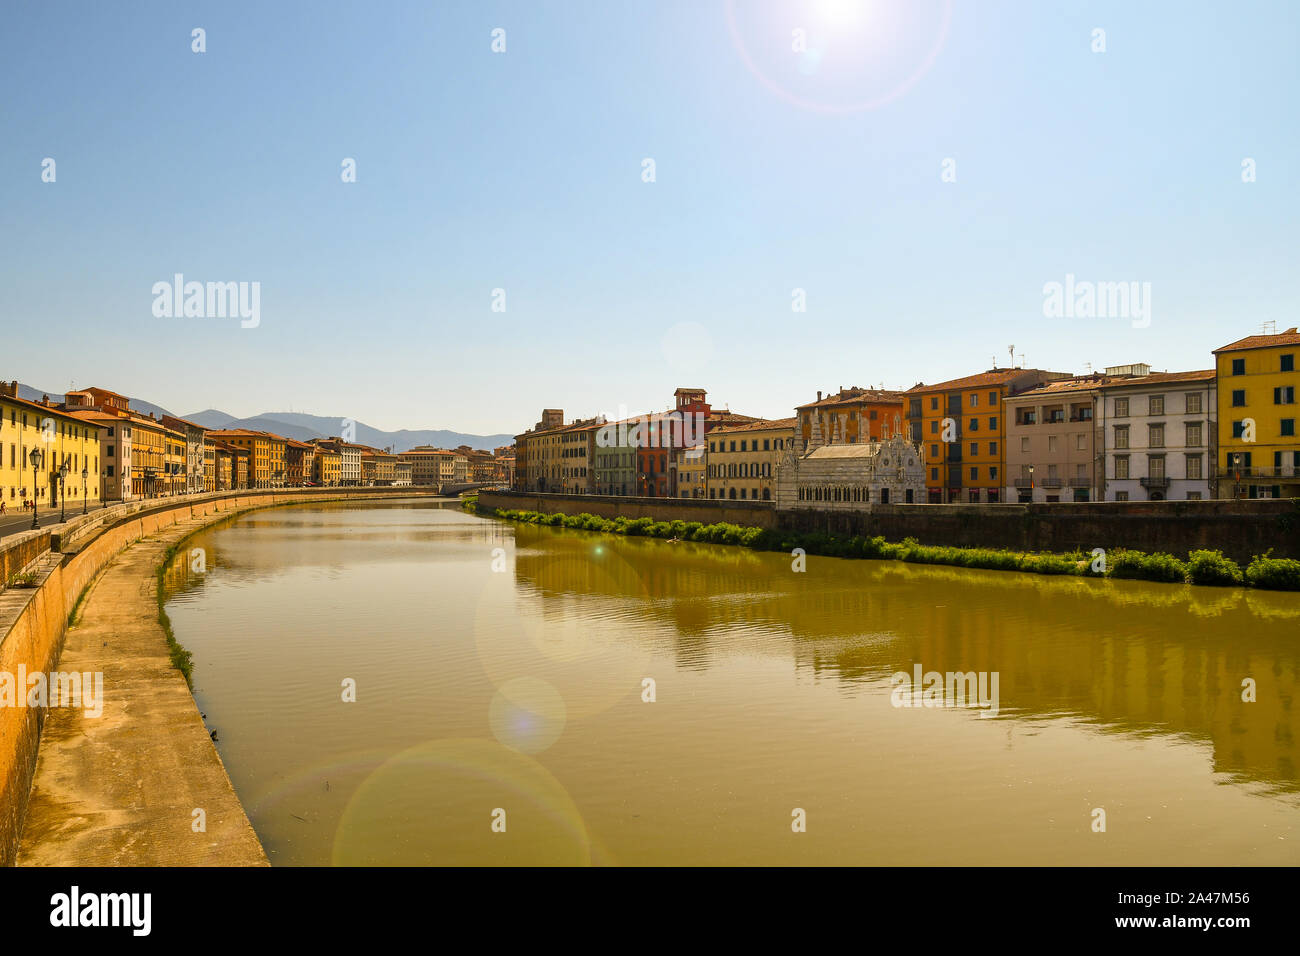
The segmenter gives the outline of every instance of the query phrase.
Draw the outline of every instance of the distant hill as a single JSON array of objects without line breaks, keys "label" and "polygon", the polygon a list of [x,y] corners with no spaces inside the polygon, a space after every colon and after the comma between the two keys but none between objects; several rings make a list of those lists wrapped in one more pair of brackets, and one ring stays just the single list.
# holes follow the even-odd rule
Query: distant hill
[{"label": "distant hill", "polygon": [[[244,428],[266,431],[303,441],[315,438],[338,436],[342,432],[344,419],[289,412],[269,412],[250,418],[236,419],[213,408],[183,417],[209,428]],[[390,447],[399,452],[420,445],[453,448],[464,444],[476,449],[490,450],[513,443],[514,436],[506,434],[477,435],[442,429],[384,431],[360,422],[355,422],[355,442],[380,448]]]},{"label": "distant hill", "polygon": [[[39,401],[46,396],[53,402],[58,403],[64,401],[64,393],[57,393],[36,389],[30,386],[20,383],[18,389],[18,397],[32,401]],[[153,414],[156,418],[160,418],[164,415],[173,415],[170,411],[162,407],[140,399],[130,398],[129,403],[131,409],[143,415]]]},{"label": "distant hill", "polygon": [[[270,432],[301,441],[341,435],[344,419],[289,412],[269,412],[254,417],[241,419],[217,409],[207,409],[193,414],[179,416],[209,429],[243,428]],[[497,447],[513,444],[514,436],[510,434],[478,435],[442,429],[383,431],[361,422],[355,422],[355,442],[379,448],[390,447],[399,452],[421,445],[450,448],[464,444],[476,449],[493,450]],[[18,397],[37,402],[44,396],[57,403],[63,401],[65,395],[38,389],[19,383]],[[153,413],[156,418],[174,414],[162,407],[140,399],[130,398],[130,409],[144,415]]]}]

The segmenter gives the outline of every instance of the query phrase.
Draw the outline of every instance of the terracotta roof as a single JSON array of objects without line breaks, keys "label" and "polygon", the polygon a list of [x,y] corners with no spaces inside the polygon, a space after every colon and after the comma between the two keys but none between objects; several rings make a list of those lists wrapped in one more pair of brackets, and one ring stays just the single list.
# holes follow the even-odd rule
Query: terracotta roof
[{"label": "terracotta roof", "polygon": [[1108,389],[1129,387],[1136,388],[1141,388],[1145,386],[1210,381],[1215,380],[1217,374],[1215,369],[1178,372],[1169,372],[1151,373],[1145,376],[1125,377],[1114,378],[1107,381],[1104,387]]},{"label": "terracotta roof", "polygon": [[845,404],[873,403],[902,404],[904,393],[898,391],[878,389],[868,389],[853,387],[845,389],[816,401],[797,406],[797,411],[815,407],[822,407]]},{"label": "terracotta roof", "polygon": [[957,379],[929,385],[919,384],[908,390],[908,393],[922,393],[984,387],[992,385],[1003,385],[1021,376],[1036,374],[1054,376],[1064,375],[1068,373],[1049,372],[1041,369],[1013,368],[1009,369],[996,369]]},{"label": "terracotta roof", "polygon": [[1269,335],[1264,334],[1248,336],[1215,350],[1212,354],[1218,354],[1223,352],[1290,345],[1300,345],[1300,333],[1295,326],[1280,333]]},{"label": "terracotta roof", "polygon": [[793,429],[797,424],[797,418],[792,417],[778,420],[760,420],[752,422],[724,426],[713,429],[709,432],[710,436],[727,433],[784,429]]}]

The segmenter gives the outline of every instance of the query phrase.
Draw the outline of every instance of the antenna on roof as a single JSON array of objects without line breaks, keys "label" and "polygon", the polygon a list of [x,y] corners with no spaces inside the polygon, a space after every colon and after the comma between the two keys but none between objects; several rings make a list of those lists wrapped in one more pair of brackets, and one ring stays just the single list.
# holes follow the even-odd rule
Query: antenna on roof
[{"label": "antenna on roof", "polygon": [[1261,328],[1263,334],[1268,335],[1276,334],[1276,320],[1267,320],[1262,323]]}]

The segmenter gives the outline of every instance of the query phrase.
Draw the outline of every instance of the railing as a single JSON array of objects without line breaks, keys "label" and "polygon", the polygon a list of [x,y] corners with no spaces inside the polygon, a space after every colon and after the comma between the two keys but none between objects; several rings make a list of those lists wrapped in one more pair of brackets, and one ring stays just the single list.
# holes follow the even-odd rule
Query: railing
[{"label": "railing", "polygon": [[1044,488],[1051,488],[1056,489],[1062,487],[1064,483],[1062,478],[1056,477],[1049,477],[1042,480],[1042,484]]},{"label": "railing", "polygon": [[1139,482],[1142,487],[1147,488],[1166,489],[1169,485],[1171,480],[1167,477],[1148,477],[1139,478]]},{"label": "railing", "polygon": [[1256,467],[1243,467],[1237,468],[1224,468],[1220,467],[1216,470],[1218,478],[1234,478],[1239,476],[1243,479],[1255,477],[1262,478],[1290,478],[1300,476],[1300,470],[1295,466],[1267,467],[1262,466]]},{"label": "railing", "polygon": [[1070,486],[1076,488],[1087,488],[1091,487],[1091,478],[1084,476],[1076,476],[1070,479]]},{"label": "railing", "polygon": [[1016,478],[1014,481],[1014,486],[1019,489],[1029,489],[1033,487],[1033,480],[1028,478]]}]

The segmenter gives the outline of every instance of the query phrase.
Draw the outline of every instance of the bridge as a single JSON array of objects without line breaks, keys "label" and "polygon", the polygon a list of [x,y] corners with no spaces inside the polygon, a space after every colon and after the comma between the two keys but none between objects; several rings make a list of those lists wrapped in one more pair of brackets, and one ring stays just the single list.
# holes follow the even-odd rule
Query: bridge
[{"label": "bridge", "polygon": [[497,489],[506,490],[506,486],[499,482],[480,482],[476,483],[444,483],[439,488],[439,495],[446,497],[456,497],[467,492],[483,489]]}]

